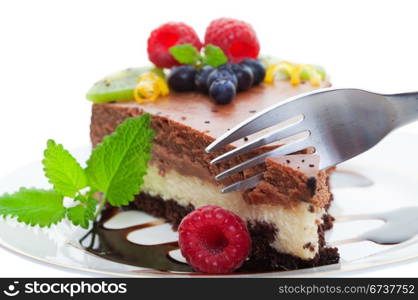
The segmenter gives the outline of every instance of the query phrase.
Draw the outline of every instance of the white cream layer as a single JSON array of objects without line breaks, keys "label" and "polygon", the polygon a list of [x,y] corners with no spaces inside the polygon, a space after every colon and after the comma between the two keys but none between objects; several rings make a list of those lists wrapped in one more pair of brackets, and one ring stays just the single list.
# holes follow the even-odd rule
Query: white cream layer
[{"label": "white cream layer", "polygon": [[[290,208],[286,208],[279,205],[270,205],[266,204],[256,205],[250,205],[243,199],[241,193],[237,192],[221,194],[218,187],[213,184],[203,181],[196,177],[184,176],[173,170],[167,172],[161,176],[157,167],[150,165],[141,190],[153,196],[158,196],[165,200],[175,200],[181,205],[186,206],[190,204],[196,208],[205,205],[217,205],[233,212],[237,214],[244,219],[251,221],[262,221],[273,224],[280,230],[271,246],[281,253],[286,253],[307,260],[314,258],[318,251],[318,225],[322,221],[322,217],[325,211],[316,207],[315,212],[309,212],[309,204],[304,202]],[[313,252],[303,246],[309,243],[315,248]]]}]

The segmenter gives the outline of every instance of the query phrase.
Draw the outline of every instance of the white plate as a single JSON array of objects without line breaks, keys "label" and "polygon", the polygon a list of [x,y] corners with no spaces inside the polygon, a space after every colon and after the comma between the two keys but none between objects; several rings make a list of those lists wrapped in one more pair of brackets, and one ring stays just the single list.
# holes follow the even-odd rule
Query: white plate
[{"label": "white plate", "polygon": [[[418,136],[397,133],[390,136],[374,149],[340,166],[338,172],[333,178],[335,200],[330,211],[337,219],[334,228],[326,235],[329,242],[351,239],[367,231],[382,225],[382,220],[369,220],[343,221],[345,216],[386,212],[405,207],[418,207],[418,158],[414,154],[418,148]],[[190,276],[190,274],[160,272],[156,270],[142,268],[109,261],[88,253],[78,246],[78,240],[85,232],[66,223],[61,224],[50,229],[29,228],[12,220],[1,220],[0,225],[0,245],[14,252],[47,264],[106,275],[143,277],[158,276]],[[343,244],[339,246],[341,260],[339,264],[301,270],[247,274],[232,274],[232,276],[268,277],[295,276],[336,276],[349,272],[390,265],[418,258],[418,236],[398,245],[381,245],[367,241]],[[41,163],[34,163],[17,170],[0,181],[0,193],[16,191],[21,186],[45,188],[49,186],[42,173]],[[143,232],[133,232],[128,237],[131,241],[152,244],[162,240],[171,241],[176,239],[176,235],[166,226],[162,225],[155,229]],[[149,216],[136,212],[130,212],[121,219],[127,224],[121,224],[119,220],[114,220],[108,226],[117,227],[136,224],[152,220]],[[89,153],[89,149],[85,148],[74,153],[81,161],[85,161]],[[174,258],[182,259],[178,252],[172,252]]]}]

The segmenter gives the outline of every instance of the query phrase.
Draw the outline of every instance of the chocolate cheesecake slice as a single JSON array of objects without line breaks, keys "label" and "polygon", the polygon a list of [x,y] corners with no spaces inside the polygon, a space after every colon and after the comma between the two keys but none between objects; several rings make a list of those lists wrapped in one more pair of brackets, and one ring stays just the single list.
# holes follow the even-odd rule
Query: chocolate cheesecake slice
[{"label": "chocolate cheesecake slice", "polygon": [[[237,144],[231,144],[216,152],[208,154],[204,149],[223,133],[254,114],[282,100],[315,89],[307,82],[294,87],[286,81],[278,81],[273,85],[262,84],[238,95],[229,105],[217,105],[208,96],[194,92],[180,93],[171,93],[155,102],[139,104],[133,101],[93,104],[91,127],[91,139],[94,146],[101,142],[105,136],[113,132],[117,126],[127,118],[149,113],[152,117],[152,127],[156,133],[151,160],[141,192],[131,206],[167,220],[176,227],[184,216],[195,208],[205,205],[217,205],[236,213],[247,222],[253,242],[251,254],[244,267],[253,270],[269,270],[292,269],[334,263],[339,261],[338,249],[325,247],[324,231],[332,226],[332,218],[326,213],[332,199],[329,185],[329,176],[332,170],[318,171],[317,164],[319,158],[309,154],[308,150],[293,156],[268,159],[264,165],[234,175],[222,182],[214,180],[215,175],[251,157],[281,145],[271,145],[214,165],[209,162],[220,154],[235,148],[240,143],[250,142],[253,137],[245,138]],[[235,181],[247,178],[260,171],[264,173],[263,180],[253,189],[223,194],[219,192],[221,188]],[[329,86],[328,82],[323,82],[321,87]]]}]

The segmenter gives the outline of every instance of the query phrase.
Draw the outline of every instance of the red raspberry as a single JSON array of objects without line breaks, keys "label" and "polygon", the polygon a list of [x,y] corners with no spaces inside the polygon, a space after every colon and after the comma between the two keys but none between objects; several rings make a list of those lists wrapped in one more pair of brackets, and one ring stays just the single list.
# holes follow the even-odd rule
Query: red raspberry
[{"label": "red raspberry", "polygon": [[242,21],[230,18],[220,18],[211,22],[206,30],[205,37],[205,45],[212,44],[221,48],[230,61],[236,63],[248,58],[257,58],[260,50],[260,46],[255,32],[251,25]]},{"label": "red raspberry", "polygon": [[183,219],[179,227],[179,243],[182,254],[190,264],[196,271],[210,273],[229,273],[239,268],[248,256],[251,246],[251,239],[246,225],[240,217],[233,213],[217,206],[209,206],[202,207],[190,213]]},{"label": "red raspberry", "polygon": [[149,58],[157,67],[166,68],[170,68],[176,65],[180,65],[180,63],[175,60],[169,52],[169,48],[175,45],[182,44],[191,44],[199,50],[201,49],[202,45],[200,40],[193,28],[183,23],[177,22],[170,22],[160,26],[152,31],[148,39],[148,44],[147,49]]}]

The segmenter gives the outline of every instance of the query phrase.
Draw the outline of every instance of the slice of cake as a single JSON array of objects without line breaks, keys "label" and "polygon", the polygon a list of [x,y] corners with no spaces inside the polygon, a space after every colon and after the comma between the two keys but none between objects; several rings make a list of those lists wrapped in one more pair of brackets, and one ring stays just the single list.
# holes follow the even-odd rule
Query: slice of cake
[{"label": "slice of cake", "polygon": [[[253,190],[220,194],[223,185],[214,179],[215,175],[247,158],[239,157],[217,165],[211,165],[210,161],[222,152],[207,154],[204,149],[225,131],[248,118],[254,113],[291,96],[312,90],[310,83],[294,87],[284,80],[272,86],[262,85],[237,95],[233,103],[227,106],[221,106],[214,103],[207,96],[196,93],[173,93],[164,99],[152,103],[138,104],[134,102],[94,104],[91,125],[91,137],[93,145],[100,143],[105,136],[113,132],[118,125],[127,118],[147,113],[152,114],[152,126],[156,133],[153,149],[153,155],[142,190],[134,204],[136,208],[166,219],[177,225],[186,214],[195,208],[209,204],[218,205],[237,214],[247,221],[253,240],[253,247],[248,264],[257,269],[289,269],[338,262],[338,255],[335,249],[324,248],[323,230],[331,226],[326,210],[332,198],[328,184],[328,172],[324,171],[308,174],[272,160],[268,161],[264,180]],[[239,180],[251,175],[242,173],[233,176],[233,180]]]},{"label": "slice of cake", "polygon": [[[315,89],[329,86],[323,70],[311,65],[296,65],[288,62],[267,60],[262,64],[258,59],[259,43],[251,26],[241,21],[225,18],[212,21],[206,32],[203,54],[199,54],[202,44],[193,30],[183,23],[167,23],[153,31],[148,41],[148,52],[150,60],[161,69],[129,69],[117,75],[98,82],[89,92],[88,98],[94,102],[91,123],[91,139],[94,147],[126,119],[147,113],[151,115],[151,125],[155,132],[152,156],[141,191],[129,208],[144,211],[167,220],[176,228],[189,212],[206,205],[215,205],[235,213],[246,223],[252,240],[252,248],[243,268],[259,271],[300,268],[338,262],[339,257],[337,249],[325,247],[324,231],[332,226],[332,218],[327,213],[332,197],[328,183],[331,170],[318,171],[319,157],[312,155],[309,149],[302,150],[296,155],[266,159],[265,163],[248,170],[235,174],[220,182],[214,179],[216,175],[256,155],[280,146],[280,142],[260,148],[217,164],[210,164],[214,158],[254,139],[252,135],[212,153],[206,153],[205,148],[224,133],[255,114],[285,99]],[[256,186],[250,189],[222,194],[220,190],[231,183],[248,178],[261,171],[263,178]],[[162,68],[170,69],[166,80]]]}]

